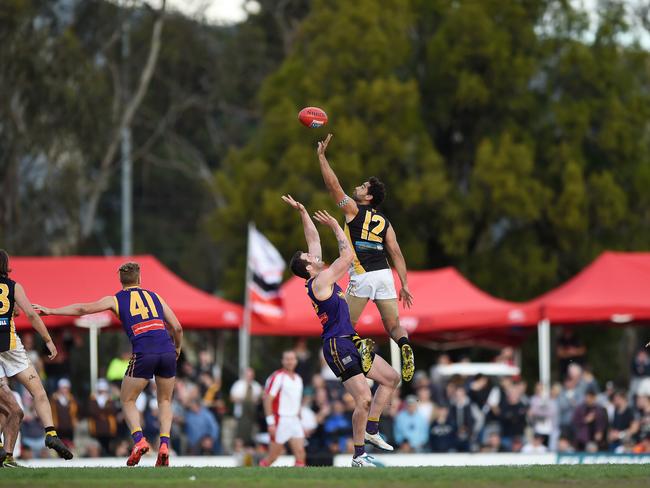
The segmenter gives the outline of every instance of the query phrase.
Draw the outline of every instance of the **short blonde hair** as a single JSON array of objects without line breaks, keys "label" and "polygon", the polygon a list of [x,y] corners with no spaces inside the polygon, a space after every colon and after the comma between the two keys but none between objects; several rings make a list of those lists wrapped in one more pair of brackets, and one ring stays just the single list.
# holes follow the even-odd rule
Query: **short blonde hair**
[{"label": "short blonde hair", "polygon": [[134,262],[126,262],[120,266],[119,270],[120,281],[123,286],[130,285],[138,284],[140,280],[140,267],[138,263]]}]

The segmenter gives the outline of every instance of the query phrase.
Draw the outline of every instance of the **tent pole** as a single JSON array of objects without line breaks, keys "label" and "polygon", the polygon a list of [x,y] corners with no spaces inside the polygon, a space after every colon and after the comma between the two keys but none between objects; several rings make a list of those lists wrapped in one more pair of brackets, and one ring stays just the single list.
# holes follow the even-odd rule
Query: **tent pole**
[{"label": "tent pole", "polygon": [[390,345],[391,359],[391,366],[399,373],[401,378],[401,361],[400,350],[398,344],[391,338],[389,338]]},{"label": "tent pole", "polygon": [[243,323],[239,331],[239,372],[241,376],[249,366],[250,362],[250,334],[251,312],[249,293],[249,287],[252,277],[252,270],[250,266],[250,237],[254,227],[253,222],[249,222],[248,227],[247,243],[246,266],[245,299]]},{"label": "tent pole", "polygon": [[94,324],[89,327],[89,337],[90,359],[90,375],[91,393],[96,393],[96,387],[98,376],[98,338],[99,328]]},{"label": "tent pole", "polygon": [[550,393],[551,371],[550,364],[550,358],[551,354],[550,347],[550,320],[545,318],[538,323],[538,348],[539,370],[539,380],[543,387],[543,393],[546,398]]}]

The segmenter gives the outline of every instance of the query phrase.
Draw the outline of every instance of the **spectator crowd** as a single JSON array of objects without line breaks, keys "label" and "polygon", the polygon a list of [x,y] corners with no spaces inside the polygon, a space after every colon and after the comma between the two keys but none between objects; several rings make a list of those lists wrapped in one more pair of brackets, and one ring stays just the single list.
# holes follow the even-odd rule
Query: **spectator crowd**
[{"label": "spectator crowd", "polygon": [[[479,372],[468,376],[444,375],[444,366],[451,363],[449,355],[441,354],[430,371],[418,370],[411,384],[398,389],[380,420],[380,431],[398,452],[515,452],[532,453],[585,451],[590,452],[650,453],[650,357],[645,349],[637,351],[631,366],[631,381],[625,388],[598,380],[584,360],[586,350],[574,339],[562,334],[557,346],[561,380],[545,395],[541,385],[528,385],[519,376],[487,376]],[[200,350],[193,361],[181,360],[173,403],[174,419],[171,435],[171,446],[176,455],[199,455],[236,454],[245,465],[262,456],[268,443],[262,400],[264,378],[256,378],[256,373],[250,368],[227,390],[222,389],[221,374],[210,351]],[[115,357],[106,370],[106,377],[99,380],[93,393],[82,397],[74,394],[69,378],[47,376],[56,429],[63,440],[80,456],[127,456],[132,443],[119,404],[119,385],[129,354]],[[301,420],[306,434],[308,459],[324,458],[353,450],[351,419],[355,403],[329,369],[323,359],[311,354],[302,340],[295,347],[299,360],[297,371],[305,384]],[[43,430],[34,411],[30,395],[16,387],[24,405],[25,416],[21,432],[22,458],[50,456],[43,448]],[[154,382],[136,402],[142,416],[145,436],[155,444],[159,429]],[[513,364],[513,350],[507,347],[495,358],[496,362]],[[44,363],[32,352],[32,360],[45,379]]]}]

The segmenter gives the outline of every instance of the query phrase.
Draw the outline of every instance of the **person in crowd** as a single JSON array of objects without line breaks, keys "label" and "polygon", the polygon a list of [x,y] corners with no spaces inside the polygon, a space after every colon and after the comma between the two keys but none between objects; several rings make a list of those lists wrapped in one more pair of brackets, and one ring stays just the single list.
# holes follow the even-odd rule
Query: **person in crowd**
[{"label": "person in crowd", "polygon": [[637,351],[631,363],[630,399],[632,400],[634,396],[638,394],[639,388],[642,382],[648,378],[650,378],[650,354],[646,348],[643,348]]},{"label": "person in crowd", "polygon": [[595,390],[590,389],[585,393],[584,402],[575,409],[572,422],[575,427],[575,444],[578,450],[586,450],[588,443],[593,443],[599,448],[605,448],[606,440],[605,436],[608,425],[607,413],[604,408],[597,403],[597,394]]},{"label": "person in crowd", "polygon": [[213,355],[210,351],[205,349],[201,349],[198,353],[198,363],[195,368],[196,382],[201,375],[202,374],[206,374],[214,378],[221,378],[221,372],[219,366],[215,363]]},{"label": "person in crowd", "polygon": [[482,411],[486,413],[485,407],[491,390],[491,385],[488,377],[479,373],[469,382],[468,391],[468,395],[471,401]]},{"label": "person in crowd", "polygon": [[522,441],[524,434],[524,430],[526,426],[527,410],[527,406],[522,399],[522,391],[519,385],[513,385],[506,393],[506,399],[501,408],[500,421],[502,444],[506,451],[515,451],[514,444]]},{"label": "person in crowd", "polygon": [[587,352],[585,345],[572,328],[564,327],[561,331],[557,340],[556,349],[556,356],[559,360],[559,367],[561,379],[565,377],[568,371],[568,366],[572,363],[576,363],[580,365],[584,364]]},{"label": "person in crowd", "polygon": [[636,416],[639,422],[638,432],[635,436],[635,441],[640,442],[646,434],[650,433],[650,396],[638,396],[636,402]]},{"label": "person in crowd", "polygon": [[315,430],[310,439],[308,446],[308,452],[328,451],[327,436],[324,428],[325,422],[331,413],[331,407],[324,381],[320,375],[314,375],[312,378],[312,384],[314,389],[313,410],[315,414],[317,424]]},{"label": "person in crowd", "polygon": [[495,356],[494,362],[505,364],[510,366],[514,366],[515,364],[514,349],[511,347],[505,347],[500,351],[499,355]]},{"label": "person in crowd", "polygon": [[314,390],[310,387],[305,387],[299,415],[301,425],[308,444],[309,440],[316,431],[318,427],[317,417],[314,411],[311,407],[314,397]]},{"label": "person in crowd", "polygon": [[575,448],[573,446],[571,441],[568,437],[562,436],[558,439],[557,450],[557,452],[566,454],[575,452]]},{"label": "person in crowd", "polygon": [[112,454],[110,445],[117,433],[117,417],[118,409],[110,394],[110,385],[106,379],[101,378],[97,382],[96,389],[96,393],[91,394],[88,404],[88,422],[89,432],[92,437],[96,439],[101,447],[102,454],[106,456]]},{"label": "person in crowd", "polygon": [[247,368],[242,377],[233,384],[230,391],[230,399],[234,406],[233,411],[234,416],[237,420],[237,424],[236,439],[239,439],[245,447],[251,447],[254,445],[253,438],[256,424],[257,408],[261,400],[263,391],[262,387],[255,379],[255,371],[251,368]]},{"label": "person in crowd", "polygon": [[484,434],[485,440],[481,446],[480,451],[482,453],[495,453],[504,452],[505,450],[501,441],[501,437],[498,429],[491,428],[486,430],[485,435]]},{"label": "person in crowd", "polygon": [[332,410],[330,414],[325,420],[323,427],[327,438],[327,443],[331,452],[334,454],[343,453],[347,451],[348,440],[352,438],[352,421],[351,414],[345,411],[345,406],[342,400],[335,400],[332,405]]},{"label": "person in crowd", "polygon": [[120,352],[120,354],[114,357],[109,363],[106,374],[106,379],[110,382],[114,382],[119,386],[128,368],[132,355],[130,350],[125,349]]},{"label": "person in crowd", "polygon": [[[600,386],[593,372],[592,368],[590,364],[584,364],[582,369],[581,382],[585,391],[588,389],[594,390],[598,396],[600,394],[601,390]],[[571,365],[569,369],[575,369]]]},{"label": "person in crowd", "polygon": [[446,383],[445,382],[445,377],[441,373],[443,367],[453,363],[452,362],[450,357],[447,353],[443,353],[438,356],[435,364],[430,369],[431,384],[432,394],[432,398],[435,404],[449,403],[449,399],[446,395],[445,390]]},{"label": "person in crowd", "polygon": [[538,434],[534,434],[532,440],[524,445],[520,451],[524,454],[544,454],[548,452],[548,447],[544,443],[546,439],[546,436]]},{"label": "person in crowd", "polygon": [[457,387],[454,392],[454,396],[450,406],[450,413],[456,425],[456,436],[457,444],[456,449],[460,452],[469,452],[475,439],[475,432],[480,430],[483,420],[483,416],[476,406],[471,403],[463,387]]},{"label": "person in crowd", "polygon": [[184,417],[184,429],[187,437],[188,449],[189,454],[194,455],[216,455],[220,450],[220,431],[219,426],[214,416],[206,407],[202,405],[199,399],[192,399],[186,407]]},{"label": "person in crowd", "polygon": [[632,452],[636,454],[645,454],[650,453],[650,433],[646,433],[638,443],[633,447]]},{"label": "person in crowd", "polygon": [[400,451],[405,452],[422,452],[428,440],[429,426],[429,422],[418,410],[418,401],[416,396],[410,395],[405,399],[406,408],[399,412],[395,420],[394,435]]},{"label": "person in crowd", "polygon": [[444,453],[453,451],[456,447],[456,428],[450,413],[448,405],[443,404],[436,407],[434,418],[430,428],[429,443],[432,452]]},{"label": "person in crowd", "polygon": [[217,377],[205,371],[199,372],[198,382],[200,389],[203,403],[215,416],[218,422],[221,422],[223,417],[226,413],[227,409],[223,397],[221,387],[221,380],[220,373]]},{"label": "person in crowd", "polygon": [[639,421],[635,419],[634,411],[629,404],[627,393],[622,390],[617,390],[613,396],[614,412],[610,428],[608,434],[609,446],[609,450],[614,451],[626,441],[635,435],[639,428]]},{"label": "person in crowd", "polygon": [[417,410],[426,420],[429,425],[433,419],[436,407],[431,398],[431,390],[427,380],[427,383],[418,387],[416,391],[417,400]]},{"label": "person in crowd", "polygon": [[77,424],[79,411],[78,404],[71,392],[71,382],[66,378],[62,378],[58,380],[57,389],[51,396],[51,405],[54,424],[61,440],[69,447],[73,445],[74,431]]},{"label": "person in crowd", "polygon": [[305,386],[309,385],[314,372],[314,366],[312,354],[308,347],[308,343],[306,337],[302,337],[297,339],[293,349],[298,359],[298,364],[296,368],[296,372],[302,379]]},{"label": "person in crowd", "polygon": [[573,416],[576,408],[583,402],[585,389],[584,383],[582,381],[582,367],[576,364],[571,364],[563,383],[563,388],[557,400],[558,405],[561,435],[573,440],[574,432]]},{"label": "person in crowd", "polygon": [[544,395],[542,383],[537,383],[535,389],[535,393],[530,400],[530,406],[528,412],[528,418],[533,430],[534,434],[541,437],[544,445],[548,447],[554,432],[559,428],[559,415],[557,403],[552,395]]}]

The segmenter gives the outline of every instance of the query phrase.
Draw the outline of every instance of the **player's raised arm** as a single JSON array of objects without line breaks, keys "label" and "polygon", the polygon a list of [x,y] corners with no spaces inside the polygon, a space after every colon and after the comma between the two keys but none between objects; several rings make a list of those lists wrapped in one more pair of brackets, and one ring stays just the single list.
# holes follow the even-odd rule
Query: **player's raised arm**
[{"label": "player's raised arm", "polygon": [[285,202],[293,208],[299,211],[308,248],[308,252],[312,255],[321,259],[322,259],[322,252],[319,234],[315,226],[303,204],[295,200],[289,195],[285,195],[281,197]]},{"label": "player's raised arm", "polygon": [[169,326],[176,350],[177,357],[179,356],[181,351],[183,335],[183,330],[181,325],[178,319],[173,311],[159,295],[157,295],[163,307],[164,316],[166,324]]},{"label": "player's raised arm", "polygon": [[15,301],[18,306],[26,315],[32,326],[39,334],[43,340],[49,352],[48,358],[51,360],[57,356],[57,350],[45,325],[42,320],[33,308],[22,286],[16,282],[14,294],[15,296]]},{"label": "player's raised arm", "polygon": [[334,217],[328,214],[325,210],[315,212],[314,219],[318,222],[331,228],[336,236],[340,255],[329,267],[318,274],[314,281],[313,287],[315,292],[331,289],[332,285],[347,273],[348,269],[354,258],[354,252],[344,232]]},{"label": "player's raised arm", "polygon": [[333,135],[329,133],[327,137],[324,141],[319,141],[317,151],[321,172],[326,186],[328,190],[335,202],[342,210],[346,216],[350,215],[353,216],[357,214],[358,210],[356,202],[345,194],[336,175],[332,169],[325,155],[327,147]]},{"label": "player's raised arm", "polygon": [[396,271],[399,277],[401,284],[401,288],[399,292],[399,300],[402,301],[405,308],[409,308],[412,306],[413,298],[408,287],[406,263],[400,247],[397,241],[396,235],[391,224],[388,228],[385,239],[386,248]]},{"label": "player's raised arm", "polygon": [[110,310],[116,313],[116,301],[114,296],[107,296],[94,302],[84,303],[77,303],[57,308],[50,308],[34,303],[33,308],[42,315],[53,315],[78,316]]}]

